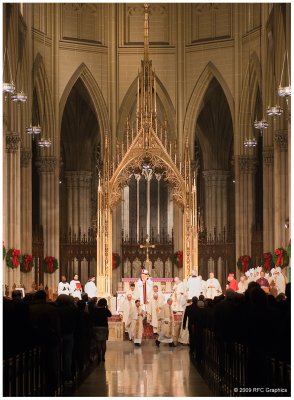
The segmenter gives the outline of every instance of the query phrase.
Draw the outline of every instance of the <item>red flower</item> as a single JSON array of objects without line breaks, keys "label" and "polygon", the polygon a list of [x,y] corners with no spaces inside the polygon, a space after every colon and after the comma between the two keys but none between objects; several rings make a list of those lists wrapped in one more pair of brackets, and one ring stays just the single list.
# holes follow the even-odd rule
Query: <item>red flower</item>
[{"label": "red flower", "polygon": [[18,250],[14,249],[12,252],[13,259],[12,261],[15,268],[17,268],[19,265],[19,261],[18,257],[20,256],[20,250]]}]

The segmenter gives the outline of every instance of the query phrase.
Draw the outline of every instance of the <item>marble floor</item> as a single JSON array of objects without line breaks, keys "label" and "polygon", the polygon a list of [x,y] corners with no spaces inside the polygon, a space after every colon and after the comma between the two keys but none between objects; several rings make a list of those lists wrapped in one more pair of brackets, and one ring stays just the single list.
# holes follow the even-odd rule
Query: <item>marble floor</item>
[{"label": "marble floor", "polygon": [[141,347],[135,347],[132,342],[125,341],[121,342],[108,342],[105,362],[99,364],[82,384],[74,393],[73,396],[80,397],[158,397],[178,397],[185,396],[189,397],[202,396],[211,396],[212,394],[208,387],[190,361],[189,350],[187,346],[182,345],[172,348],[166,344],[162,344],[157,348],[153,340],[147,340],[143,342]]}]

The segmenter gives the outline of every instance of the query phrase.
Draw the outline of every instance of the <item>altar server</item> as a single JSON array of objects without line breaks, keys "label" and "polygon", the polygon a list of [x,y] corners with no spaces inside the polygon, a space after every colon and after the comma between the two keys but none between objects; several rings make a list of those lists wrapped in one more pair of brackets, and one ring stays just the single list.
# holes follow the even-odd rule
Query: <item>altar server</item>
[{"label": "altar server", "polygon": [[58,295],[62,294],[69,295],[69,284],[65,275],[62,275],[61,277],[61,281],[58,285]]},{"label": "altar server", "polygon": [[80,300],[81,300],[81,296],[82,290],[81,283],[80,283],[78,274],[75,274],[73,279],[70,283],[69,288],[69,293],[72,297],[77,298]]},{"label": "altar server", "polygon": [[97,288],[95,284],[95,276],[91,276],[88,280],[88,281],[85,285],[85,293],[87,293],[89,298],[97,298]]}]

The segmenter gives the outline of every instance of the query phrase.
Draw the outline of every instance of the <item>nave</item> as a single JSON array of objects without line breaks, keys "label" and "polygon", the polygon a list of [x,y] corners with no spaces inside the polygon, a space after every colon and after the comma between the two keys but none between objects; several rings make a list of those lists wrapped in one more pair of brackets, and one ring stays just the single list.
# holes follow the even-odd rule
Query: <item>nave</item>
[{"label": "nave", "polygon": [[132,397],[136,396],[141,397],[178,397],[211,396],[212,394],[207,385],[199,374],[190,360],[188,346],[180,345],[171,348],[166,344],[161,344],[160,348],[157,348],[153,340],[147,340],[142,342],[142,347],[134,347],[133,343],[127,341],[119,342],[107,342],[106,361],[97,365],[97,366],[79,388],[74,392],[74,396],[79,397]]}]

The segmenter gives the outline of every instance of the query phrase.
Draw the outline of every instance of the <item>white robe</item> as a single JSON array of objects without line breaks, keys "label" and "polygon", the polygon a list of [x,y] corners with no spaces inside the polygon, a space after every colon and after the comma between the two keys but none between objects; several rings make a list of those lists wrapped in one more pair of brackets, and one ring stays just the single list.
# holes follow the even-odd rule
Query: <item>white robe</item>
[{"label": "white robe", "polygon": [[222,290],[219,282],[218,279],[214,278],[211,278],[206,281],[207,289],[206,297],[209,299],[214,299],[214,298],[222,293]]},{"label": "white robe", "polygon": [[276,286],[278,292],[278,296],[281,293],[285,293],[286,285],[286,280],[283,274],[282,273],[278,273],[276,276],[275,280]]},{"label": "white robe", "polygon": [[164,305],[164,300],[162,296],[162,298],[158,297],[157,299],[151,298],[148,303],[147,306],[147,321],[153,328],[153,332],[157,334],[158,328],[158,315],[162,306]]},{"label": "white robe", "polygon": [[158,339],[160,342],[167,343],[171,343],[173,342],[174,330],[174,318],[172,308],[169,304],[165,303],[162,307],[160,313],[159,311],[158,319],[160,322],[158,332],[159,330],[159,334]]},{"label": "white robe", "polygon": [[128,332],[129,338],[130,340],[132,336],[131,334],[131,330],[132,314],[135,308],[135,303],[133,299],[130,300],[126,299],[125,299],[120,310],[121,313],[122,311],[123,316],[123,320],[122,320],[124,324],[124,328],[125,332]]},{"label": "white robe", "polygon": [[131,327],[130,331],[132,340],[136,343],[137,343],[141,344],[142,340],[143,332],[143,320],[145,317],[145,312],[141,306],[136,308],[136,305],[131,314]]},{"label": "white robe", "polygon": [[65,294],[65,295],[69,295],[69,283],[67,282],[60,282],[58,285],[58,295]]},{"label": "white robe", "polygon": [[72,297],[76,297],[80,299],[81,301],[81,295],[82,289],[77,289],[76,285],[77,283],[81,285],[79,280],[73,280],[70,282],[69,289],[69,293]]},{"label": "white robe", "polygon": [[94,282],[92,281],[88,281],[85,285],[85,286],[84,290],[86,294],[87,293],[89,298],[99,297],[97,295],[97,288]]},{"label": "white robe", "polygon": [[186,298],[184,294],[185,293],[185,289],[183,281],[178,283],[175,283],[173,287],[174,294],[173,298],[174,300],[173,305],[173,309],[176,311],[182,311],[184,310],[184,306],[186,303]]},{"label": "white robe", "polygon": [[[143,282],[140,278],[136,283],[136,287],[139,298],[138,296],[139,301],[140,299],[141,306],[145,309],[143,290]],[[148,299],[152,291],[153,285],[151,278],[148,278],[146,281],[146,302]]]},{"label": "white robe", "polygon": [[195,295],[198,299],[202,291],[202,281],[197,277],[190,277],[187,282],[187,291],[188,299],[192,299]]}]

